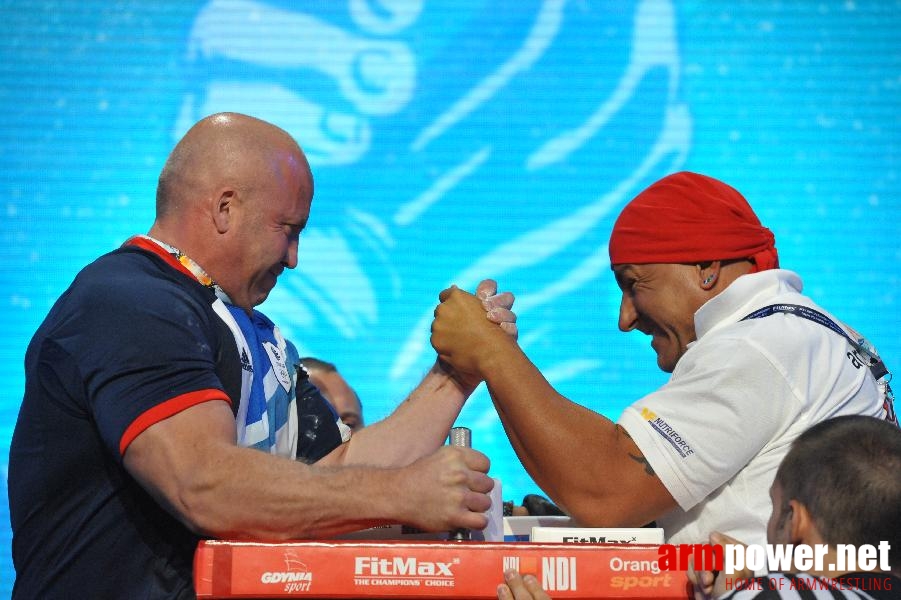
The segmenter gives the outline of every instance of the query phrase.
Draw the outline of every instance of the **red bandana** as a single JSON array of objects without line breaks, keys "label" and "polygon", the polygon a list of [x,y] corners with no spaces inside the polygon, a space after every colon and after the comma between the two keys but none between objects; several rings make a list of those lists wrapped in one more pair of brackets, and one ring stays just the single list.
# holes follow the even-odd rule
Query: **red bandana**
[{"label": "red bandana", "polygon": [[648,187],[626,205],[615,223],[609,244],[610,264],[693,263],[714,260],[749,258],[755,263],[754,272],[778,267],[778,257],[772,232],[762,225],[744,197],[732,187],[714,178],[690,172],[680,172],[665,177]]}]

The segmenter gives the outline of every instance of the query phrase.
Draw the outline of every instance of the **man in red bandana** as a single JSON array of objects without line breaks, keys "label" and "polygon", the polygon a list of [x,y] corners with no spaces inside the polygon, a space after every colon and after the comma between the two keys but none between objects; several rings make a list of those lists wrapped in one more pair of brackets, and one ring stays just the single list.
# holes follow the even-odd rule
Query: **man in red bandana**
[{"label": "man in red bandana", "polygon": [[894,419],[881,361],[865,341],[802,294],[799,275],[779,268],[774,235],[761,224],[742,194],[719,180],[686,171],[665,177],[644,190],[625,207],[614,226],[609,246],[612,269],[622,294],[618,328],[650,335],[660,369],[673,374],[668,384],[631,404],[615,422],[556,393],[511,337],[486,319],[478,299],[454,287],[441,293],[431,340],[441,359],[458,371],[484,379],[513,446],[527,471],[551,499],[584,526],[637,527],[656,520],[670,543],[706,543],[710,531],[720,531],[750,543],[765,543],[766,522],[771,508],[767,493],[781,459],[796,436],[815,423],[844,413]]}]

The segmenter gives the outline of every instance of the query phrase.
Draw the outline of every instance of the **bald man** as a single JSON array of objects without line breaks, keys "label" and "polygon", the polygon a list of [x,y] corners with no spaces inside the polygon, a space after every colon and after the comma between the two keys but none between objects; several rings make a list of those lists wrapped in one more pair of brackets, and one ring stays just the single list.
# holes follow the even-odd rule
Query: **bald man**
[{"label": "bald man", "polygon": [[665,386],[631,404],[615,422],[558,394],[511,338],[483,318],[478,299],[455,287],[441,293],[431,340],[440,357],[457,370],[484,379],[511,442],[527,471],[556,504],[585,526],[634,527],[656,521],[671,543],[706,543],[709,531],[720,531],[750,543],[763,544],[770,504],[767,493],[778,465],[793,440],[810,425],[835,415],[860,414],[895,421],[882,363],[864,340],[803,295],[800,276],[779,268],[774,235],[762,225],[743,196],[730,185],[703,175],[683,171],[660,179],[627,204],[614,225],[609,247],[612,270],[621,291],[619,329],[649,335],[660,369],[673,374]]},{"label": "bald man", "polygon": [[[263,323],[254,307],[264,301],[285,269],[297,266],[298,239],[308,220],[313,193],[313,177],[302,150],[287,132],[250,116],[224,113],[200,120],[174,148],[159,177],[156,219],[147,235],[137,236],[84,268],[51,310],[30,343],[26,355],[26,389],[11,445],[8,476],[16,598],[193,598],[192,561],[197,541],[205,537],[278,540],[320,537],[379,524],[403,522],[426,530],[483,529],[491,486],[487,457],[471,449],[441,447],[473,384],[452,379],[437,364],[391,416],[343,442],[335,420],[316,426],[324,441],[315,443],[308,461],[290,460],[296,451],[266,453],[240,445],[235,419],[250,412],[252,392],[263,377],[262,361],[273,368],[270,383],[292,392],[297,378],[284,371],[285,351],[276,338],[259,338],[236,321],[243,314],[253,326]],[[493,282],[483,282],[479,290],[492,314],[509,316],[510,295],[495,295]],[[321,395],[309,399],[324,406]]]}]

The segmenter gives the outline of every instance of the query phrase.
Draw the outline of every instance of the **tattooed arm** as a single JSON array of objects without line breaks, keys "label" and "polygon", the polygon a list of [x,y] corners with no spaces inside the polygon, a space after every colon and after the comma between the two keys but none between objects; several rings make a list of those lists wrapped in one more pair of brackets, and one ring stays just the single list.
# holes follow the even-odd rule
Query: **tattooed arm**
[{"label": "tattooed arm", "polygon": [[[628,456],[633,460],[642,465],[646,474],[650,476],[654,476],[656,475],[651,465],[644,455],[639,450],[635,453],[629,453]],[[628,437],[631,441],[632,439],[628,433],[621,425],[617,424],[615,427],[619,433]]]},{"label": "tattooed arm", "polygon": [[647,459],[624,428],[603,416],[560,395],[521,353],[487,376],[488,389],[513,447],[527,471],[547,495],[584,526],[627,527],[644,526],[677,506],[675,501],[655,473]]}]

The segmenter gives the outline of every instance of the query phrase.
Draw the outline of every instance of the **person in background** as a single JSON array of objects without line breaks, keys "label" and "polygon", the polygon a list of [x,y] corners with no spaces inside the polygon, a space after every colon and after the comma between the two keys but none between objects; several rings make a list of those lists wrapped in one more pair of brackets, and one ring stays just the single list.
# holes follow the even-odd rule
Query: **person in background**
[{"label": "person in background", "polygon": [[[758,579],[748,570],[738,574],[714,573],[710,571],[689,571],[689,577],[695,585],[695,599],[702,600],[713,597],[734,600],[804,597],[800,590],[817,590],[829,598],[878,599],[901,599],[901,434],[901,430],[881,420],[864,416],[841,416],[815,424],[796,439],[779,467],[770,491],[772,510],[767,527],[767,539],[770,544],[804,546],[827,545],[829,551],[822,557],[823,569],[804,572],[772,572]],[[849,544],[858,549],[867,544],[876,548],[887,542],[889,549],[888,564],[880,556],[875,570],[863,571],[847,565],[842,569],[836,545]],[[709,538],[713,544],[742,543],[726,535],[715,533]]]},{"label": "person in background", "polygon": [[335,410],[339,419],[354,433],[365,426],[361,401],[356,391],[347,382],[334,364],[314,357],[302,357],[298,366],[298,377],[303,377],[305,372],[310,382],[316,387]]},{"label": "person in background", "polygon": [[[25,360],[25,391],[11,443],[8,474],[15,598],[193,598],[193,556],[198,542],[205,538],[277,540],[316,538],[382,524],[405,523],[430,531],[485,528],[492,485],[487,456],[473,449],[443,446],[448,431],[477,382],[449,374],[437,361],[410,396],[388,417],[344,441],[336,419],[314,424],[292,421],[289,401],[285,420],[269,421],[265,391],[278,386],[290,400],[296,377],[288,367],[287,344],[256,306],[264,301],[285,269],[297,267],[299,238],[309,218],[314,182],[303,150],[288,133],[270,123],[237,113],[218,113],[196,123],[174,147],[159,176],[155,220],[147,235],[139,235],[85,267],[54,305],[28,345]],[[480,283],[484,319],[499,318],[514,335],[511,294],[496,294],[494,281]],[[265,440],[279,424],[288,446],[269,444],[265,453],[238,440],[250,432]],[[333,414],[319,395],[322,414]]]},{"label": "person in background", "polygon": [[647,334],[659,368],[672,375],[666,384],[628,406],[616,422],[558,394],[513,339],[485,319],[479,299],[453,286],[440,294],[430,339],[442,362],[474,379],[483,379],[514,449],[534,481],[558,506],[585,527],[640,527],[654,520],[670,544],[706,542],[710,531],[719,531],[761,545],[771,504],[766,492],[791,442],[810,425],[837,415],[861,414],[896,422],[885,366],[866,340],[804,295],[798,274],[780,268],[773,233],[762,224],[742,194],[724,182],[698,173],[678,172],[653,183],[625,206],[614,225],[608,246],[612,271],[620,290],[619,329]]}]

